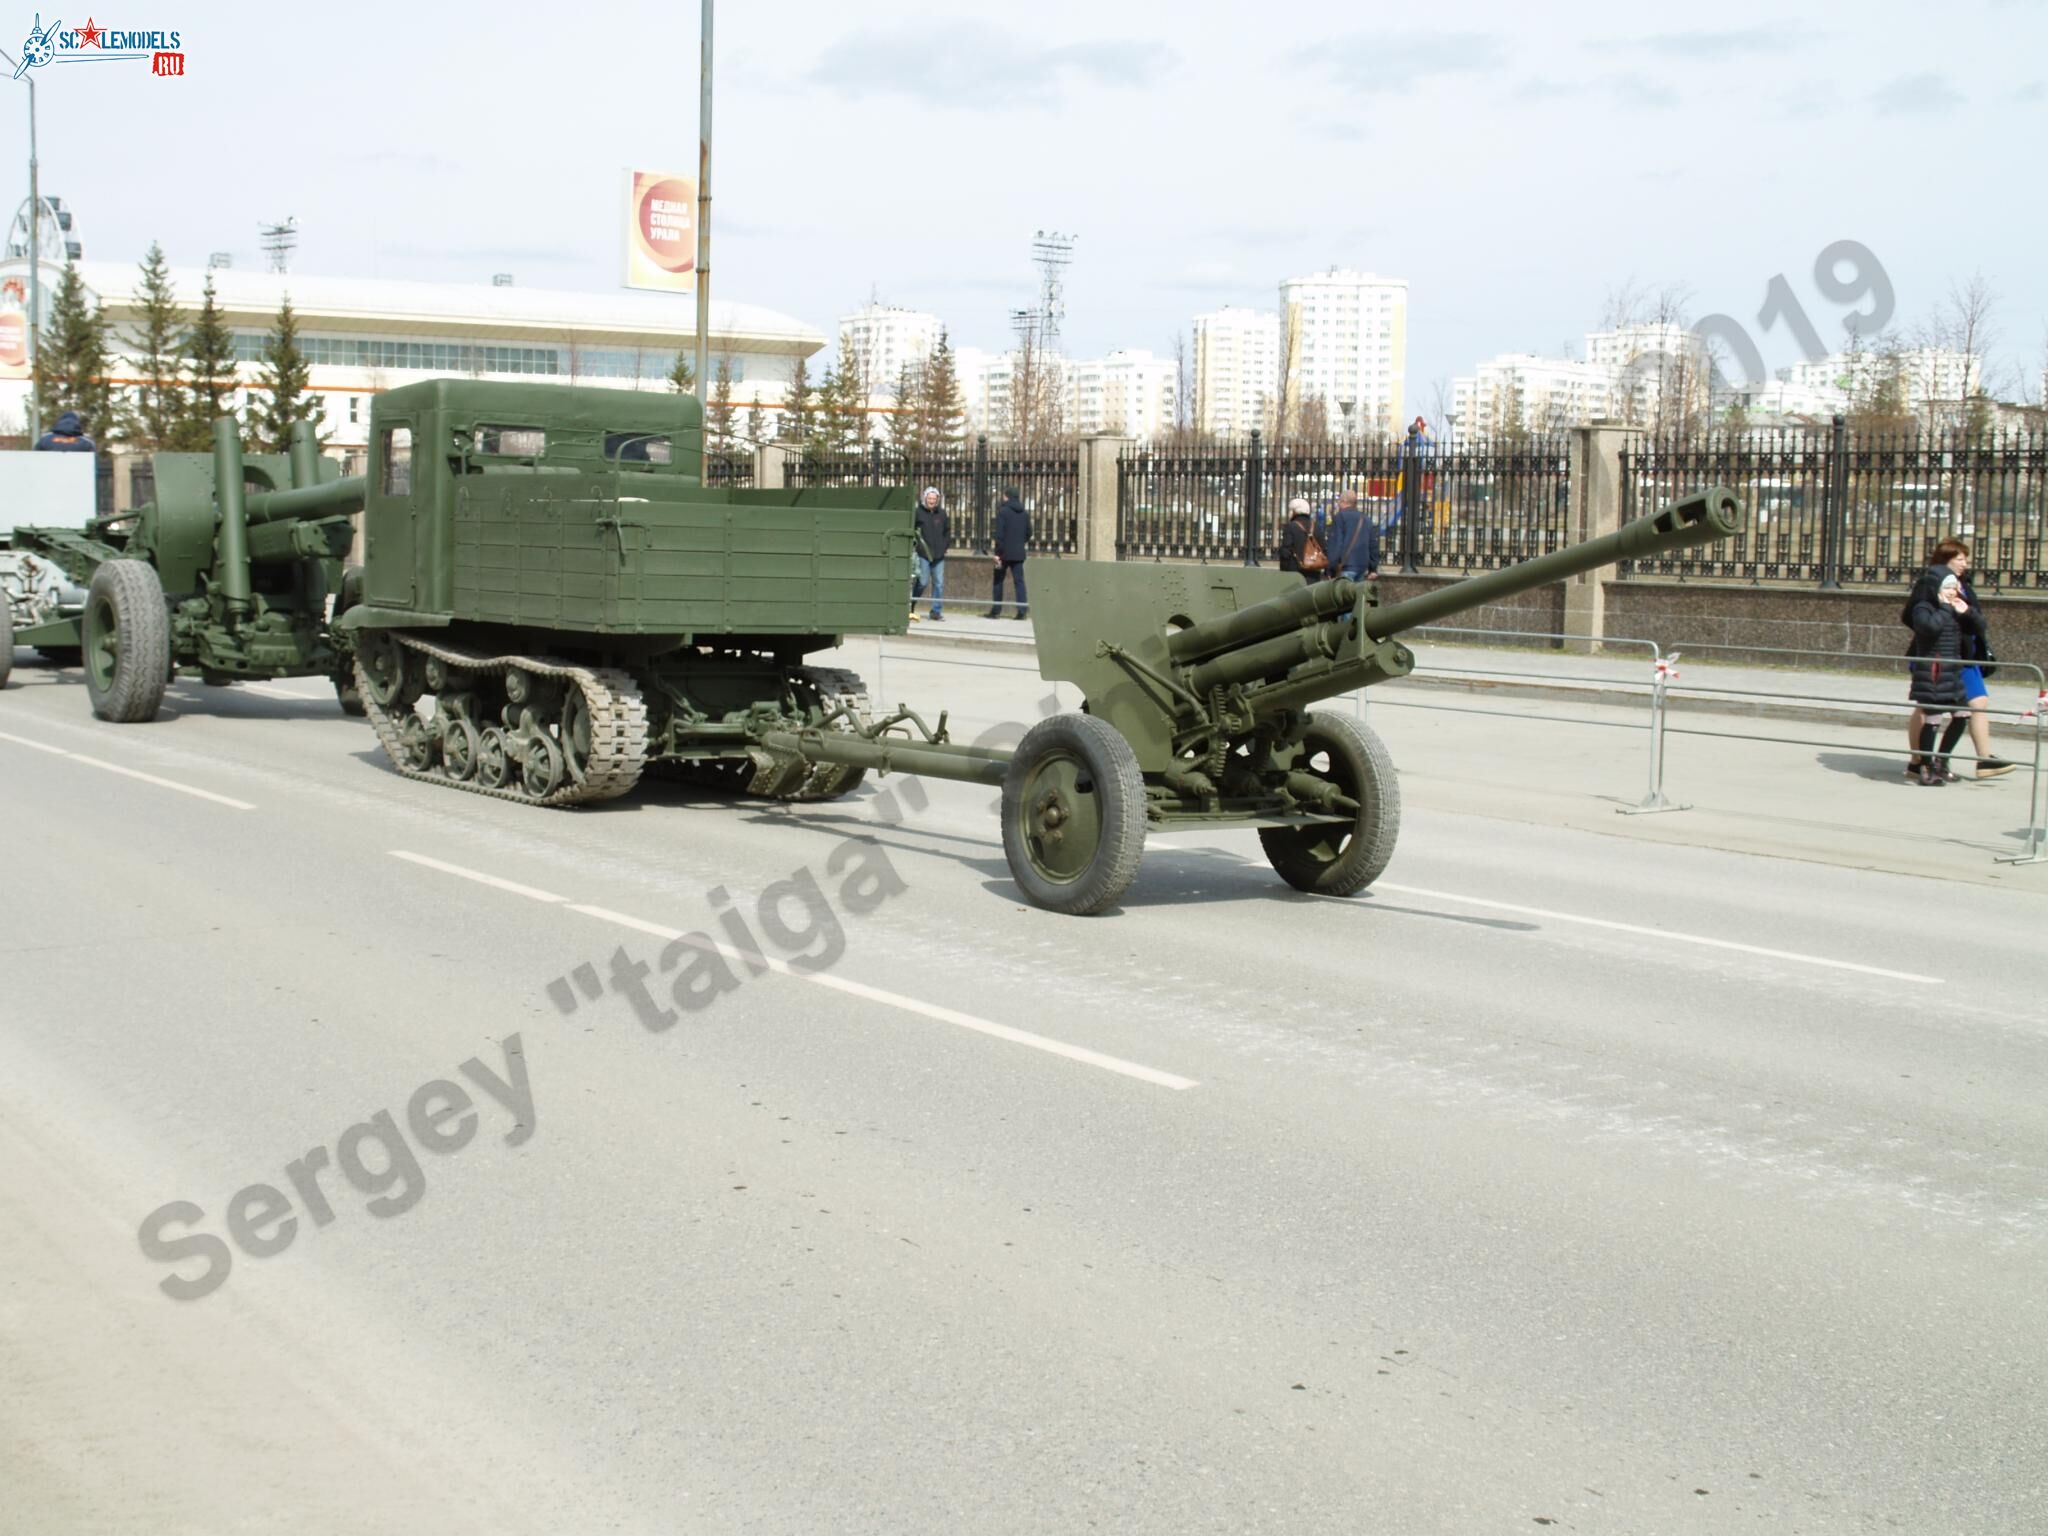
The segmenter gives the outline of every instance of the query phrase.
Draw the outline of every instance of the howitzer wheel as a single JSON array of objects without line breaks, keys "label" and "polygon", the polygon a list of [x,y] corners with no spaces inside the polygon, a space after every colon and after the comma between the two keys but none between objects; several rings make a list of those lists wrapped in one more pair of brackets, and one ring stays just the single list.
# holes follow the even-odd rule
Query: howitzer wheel
[{"label": "howitzer wheel", "polygon": [[1291,887],[1316,894],[1350,896],[1370,885],[1383,872],[1392,855],[1399,832],[1400,800],[1398,781],[1390,754],[1376,733],[1347,716],[1328,712],[1306,716],[1300,770],[1334,784],[1344,795],[1359,802],[1352,822],[1260,829],[1259,837],[1271,865]]},{"label": "howitzer wheel", "polygon": [[1124,737],[1105,722],[1090,715],[1063,714],[1040,721],[1025,733],[1005,774],[1001,805],[1003,842],[1010,869],[1020,888],[1035,905],[1070,915],[1091,915],[1115,903],[1138,873],[1147,827],[1145,784],[1134,754]]},{"label": "howitzer wheel", "polygon": [[81,628],[88,695],[94,714],[113,723],[139,723],[154,720],[172,672],[169,611],[156,570],[142,560],[114,559],[101,564],[92,577]]}]

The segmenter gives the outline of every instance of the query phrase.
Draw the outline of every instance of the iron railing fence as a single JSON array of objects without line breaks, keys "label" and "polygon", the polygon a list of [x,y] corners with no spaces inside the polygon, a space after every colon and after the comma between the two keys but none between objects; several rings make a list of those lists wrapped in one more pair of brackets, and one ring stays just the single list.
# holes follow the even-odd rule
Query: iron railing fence
[{"label": "iron railing fence", "polygon": [[703,483],[707,486],[715,486],[736,489],[752,488],[755,481],[755,459],[751,453],[715,453],[707,451],[704,457]]},{"label": "iron railing fence", "polygon": [[1308,499],[1319,530],[1334,510],[1341,491],[1356,490],[1368,515],[1382,531],[1382,568],[1464,573],[1510,565],[1557,548],[1568,539],[1569,455],[1566,440],[1545,438],[1512,443],[1479,442],[1446,449],[1430,441],[1350,440],[1267,444],[1256,434],[1242,443],[1130,449],[1118,460],[1118,558],[1266,563],[1273,560],[1292,498]]},{"label": "iron railing fence", "polygon": [[2048,435],[2019,431],[1978,433],[1850,432],[1839,419],[1833,427],[1714,434],[1688,441],[1635,437],[1621,453],[1622,517],[1644,514],[1703,484],[1727,484],[1743,500],[1746,524],[1733,539],[1623,565],[1619,575],[1773,582],[1899,587],[1912,579],[1935,543],[1952,536],[1970,546],[1973,583],[1989,591],[2048,589]]},{"label": "iron railing fence", "polygon": [[1069,555],[1079,552],[1080,497],[1078,453],[1073,448],[994,449],[982,437],[971,447],[903,454],[874,441],[865,452],[791,458],[784,465],[785,484],[800,487],[846,485],[907,485],[919,496],[926,487],[937,487],[951,516],[955,550],[985,555],[991,552],[995,509],[1005,488],[1015,487],[1031,517],[1030,552],[1045,555]]}]

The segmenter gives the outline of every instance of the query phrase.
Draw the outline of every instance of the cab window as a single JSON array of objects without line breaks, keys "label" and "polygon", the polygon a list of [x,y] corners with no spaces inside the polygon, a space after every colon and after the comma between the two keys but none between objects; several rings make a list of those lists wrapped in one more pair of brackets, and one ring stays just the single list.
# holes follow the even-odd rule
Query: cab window
[{"label": "cab window", "polygon": [[512,426],[481,424],[476,428],[474,441],[476,453],[486,456],[525,458],[540,458],[546,450],[546,434],[544,429]]},{"label": "cab window", "polygon": [[667,465],[672,463],[671,439],[668,435],[639,432],[608,432],[605,437],[604,452],[607,460],[623,463],[643,463]]},{"label": "cab window", "polygon": [[385,495],[410,496],[412,489],[411,461],[412,455],[412,433],[409,426],[399,425],[384,429],[380,435],[380,456],[382,465],[379,489]]}]

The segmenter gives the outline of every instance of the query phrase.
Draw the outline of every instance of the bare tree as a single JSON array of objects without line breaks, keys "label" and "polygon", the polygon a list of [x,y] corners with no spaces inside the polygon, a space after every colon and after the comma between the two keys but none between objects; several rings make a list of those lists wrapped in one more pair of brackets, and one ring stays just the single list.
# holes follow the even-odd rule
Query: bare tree
[{"label": "bare tree", "polygon": [[1173,341],[1172,353],[1174,366],[1174,402],[1172,422],[1173,435],[1176,441],[1183,442],[1188,441],[1199,421],[1191,391],[1191,382],[1186,333],[1176,331]]},{"label": "bare tree", "polygon": [[1432,381],[1430,388],[1430,402],[1429,417],[1433,431],[1439,434],[1444,433],[1454,406],[1453,384],[1449,377],[1440,375]]},{"label": "bare tree", "polygon": [[1328,410],[1325,400],[1319,393],[1308,397],[1302,402],[1297,411],[1296,430],[1302,439],[1310,441],[1325,441],[1331,436]]},{"label": "bare tree", "polygon": [[1018,347],[1014,353],[1007,428],[1012,441],[1024,450],[1058,442],[1067,432],[1064,368],[1058,354],[1045,344],[1036,323],[1029,321],[1020,326]]},{"label": "bare tree", "polygon": [[1276,442],[1287,437],[1296,430],[1300,402],[1297,397],[1297,380],[1301,340],[1298,304],[1282,306],[1279,317],[1279,341],[1276,386],[1268,435]]}]

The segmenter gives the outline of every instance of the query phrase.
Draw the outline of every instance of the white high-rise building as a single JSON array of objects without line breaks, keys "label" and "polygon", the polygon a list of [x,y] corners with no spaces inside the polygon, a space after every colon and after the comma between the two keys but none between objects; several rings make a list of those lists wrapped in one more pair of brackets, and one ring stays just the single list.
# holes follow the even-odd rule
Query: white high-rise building
[{"label": "white high-rise building", "polygon": [[1273,397],[1278,385],[1279,324],[1276,312],[1231,306],[1194,317],[1193,409],[1199,430],[1223,436],[1238,436],[1269,427]]},{"label": "white high-rise building", "polygon": [[1279,288],[1279,347],[1291,354],[1275,366],[1287,368],[1294,404],[1320,397],[1333,430],[1398,437],[1405,428],[1404,409],[1407,281],[1333,267],[1322,274],[1286,280]]},{"label": "white high-rise building", "polygon": [[839,319],[839,354],[842,364],[856,358],[873,397],[893,399],[903,370],[907,369],[915,376],[937,344],[944,325],[935,314],[873,303]]},{"label": "white high-rise building", "polygon": [[1616,387],[1621,370],[1615,365],[1544,357],[1531,354],[1505,354],[1479,364],[1474,374],[1453,381],[1453,409],[1458,436],[1472,440],[1518,430],[1541,433],[1562,430],[1592,419],[1616,415]]},{"label": "white high-rise building", "polygon": [[1147,440],[1170,430],[1174,426],[1176,381],[1174,363],[1143,350],[1118,350],[1099,360],[1068,363],[1065,370],[1068,399],[1068,421],[1078,434],[1111,433]]}]

